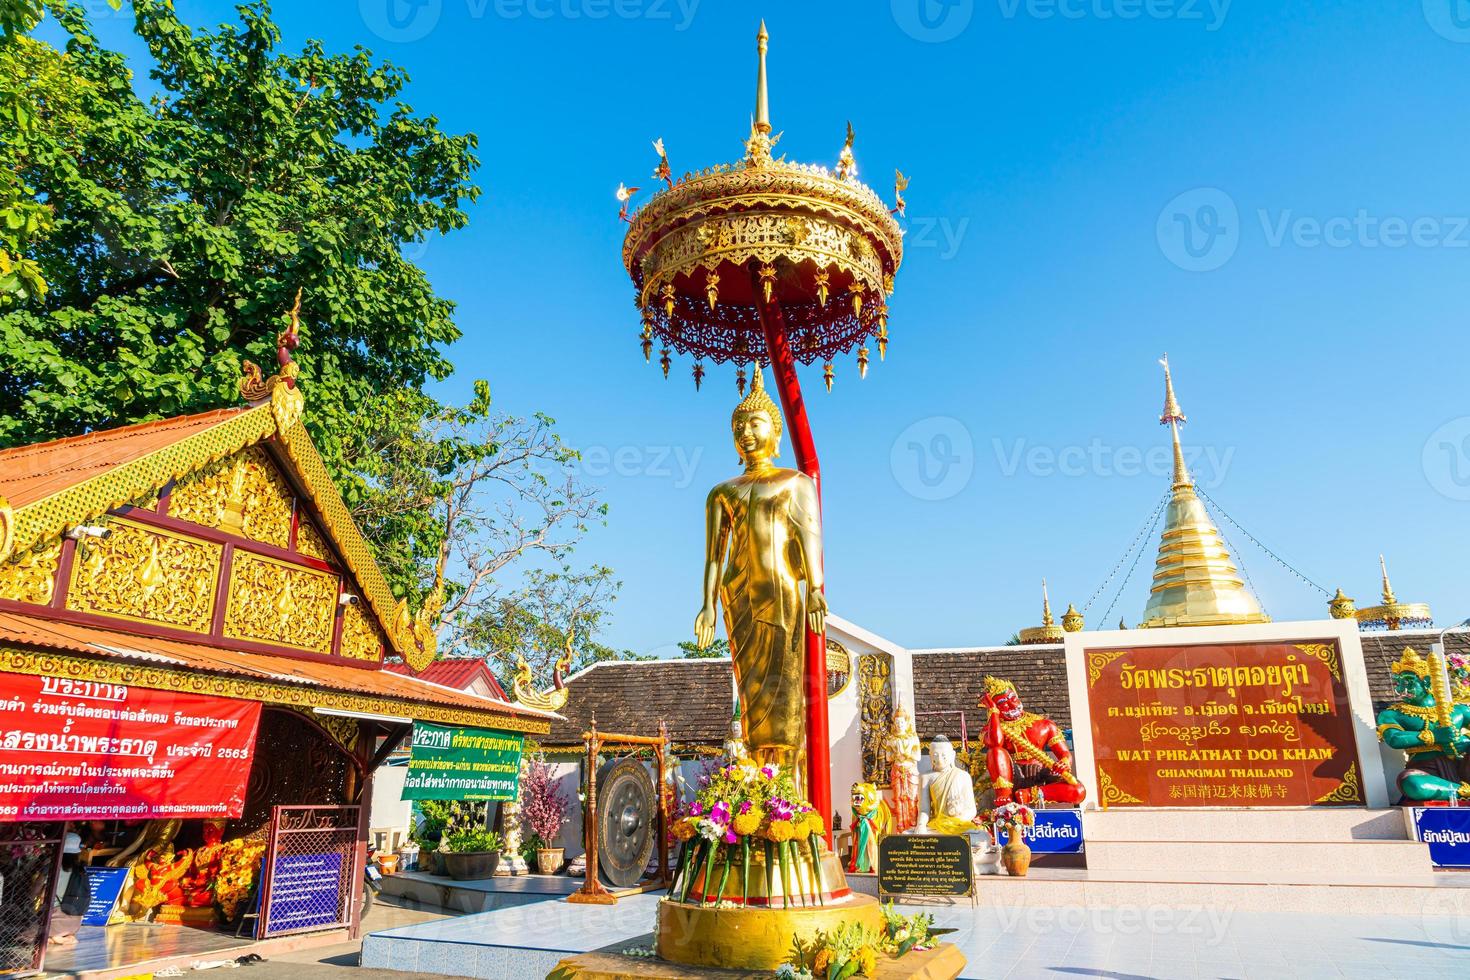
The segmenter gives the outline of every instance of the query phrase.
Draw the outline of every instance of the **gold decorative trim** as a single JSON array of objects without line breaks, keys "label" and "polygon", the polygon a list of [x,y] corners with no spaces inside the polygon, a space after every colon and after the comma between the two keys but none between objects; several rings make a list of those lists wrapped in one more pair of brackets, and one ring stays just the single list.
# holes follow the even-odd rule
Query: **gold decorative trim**
[{"label": "gold decorative trim", "polygon": [[326,654],[331,652],[335,612],[339,592],[337,576],[297,564],[236,549],[233,557],[228,599],[222,631],[225,638],[276,644],[305,651]]},{"label": "gold decorative trim", "polygon": [[1097,767],[1101,802],[1104,809],[1112,805],[1143,804],[1144,801],[1118,788],[1110,776],[1099,763]]},{"label": "gold decorative trim", "polygon": [[58,536],[31,548],[23,550],[0,563],[0,598],[36,605],[48,605],[55,594],[59,558],[62,548],[62,538]]},{"label": "gold decorative trim", "polygon": [[1328,804],[1337,803],[1360,804],[1364,802],[1360,782],[1357,763],[1355,760],[1344,774],[1341,782],[1337,787],[1316,799],[1314,804]]},{"label": "gold decorative trim", "polygon": [[1118,659],[1127,655],[1127,651],[1108,651],[1104,652],[1089,652],[1087,662],[1089,682],[1089,688],[1095,684],[1102,671]]},{"label": "gold decorative trim", "polygon": [[1336,681],[1342,682],[1342,675],[1336,645],[1331,643],[1315,643],[1313,644],[1294,644],[1295,648],[1308,656],[1318,660],[1327,667]]},{"label": "gold decorative trim", "polygon": [[64,654],[41,653],[9,645],[0,645],[0,671],[38,676],[49,676],[133,686],[164,691],[179,691],[248,700],[289,707],[323,707],[367,713],[411,717],[417,720],[492,728],[543,735],[550,734],[550,720],[431,704],[392,697],[336,691],[315,683],[291,684],[240,677],[223,676],[182,669],[157,667]]},{"label": "gold decorative trim", "polygon": [[309,707],[293,705],[287,708],[309,719],[326,732],[336,742],[350,753],[354,751],[360,736],[360,726],[356,719],[339,716],[317,714]]}]

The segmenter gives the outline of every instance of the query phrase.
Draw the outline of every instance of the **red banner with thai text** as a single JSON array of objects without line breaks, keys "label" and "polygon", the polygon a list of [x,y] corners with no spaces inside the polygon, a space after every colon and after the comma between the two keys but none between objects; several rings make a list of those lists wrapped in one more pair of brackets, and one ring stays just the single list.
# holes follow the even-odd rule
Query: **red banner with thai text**
[{"label": "red banner with thai text", "polygon": [[0,673],[0,821],[114,819],[231,818],[242,812],[261,708],[260,703],[73,679]]}]

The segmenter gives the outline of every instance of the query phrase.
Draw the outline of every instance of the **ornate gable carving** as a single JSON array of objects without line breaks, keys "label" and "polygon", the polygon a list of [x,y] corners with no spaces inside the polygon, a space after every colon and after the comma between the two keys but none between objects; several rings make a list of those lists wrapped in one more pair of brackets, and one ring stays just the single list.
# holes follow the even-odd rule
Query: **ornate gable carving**
[{"label": "ornate gable carving", "polygon": [[223,635],[227,638],[278,644],[316,653],[331,653],[334,614],[337,606],[337,576],[236,549],[233,560],[228,602],[223,625]]},{"label": "ornate gable carving", "polygon": [[234,534],[284,549],[289,546],[294,499],[288,484],[264,449],[253,446],[205,466],[180,480],[172,492],[168,513],[171,517]]},{"label": "ornate gable carving", "polygon": [[212,624],[216,590],[223,548],[215,543],[186,537],[120,517],[106,522],[112,533],[104,539],[87,539],[79,544],[66,599],[67,609],[208,634]]}]

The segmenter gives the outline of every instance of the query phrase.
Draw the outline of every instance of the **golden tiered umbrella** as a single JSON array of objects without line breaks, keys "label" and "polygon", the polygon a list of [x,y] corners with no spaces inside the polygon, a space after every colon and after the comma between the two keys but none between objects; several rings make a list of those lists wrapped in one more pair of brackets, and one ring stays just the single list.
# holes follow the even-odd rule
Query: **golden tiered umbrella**
[{"label": "golden tiered umbrella", "polygon": [[1355,615],[1360,628],[1395,630],[1406,628],[1426,627],[1432,625],[1432,617],[1429,605],[1422,603],[1403,603],[1398,600],[1391,585],[1387,571],[1384,557],[1380,554],[1380,567],[1382,579],[1382,604],[1356,610]]},{"label": "golden tiered umbrella", "polygon": [[[635,302],[642,316],[640,343],[646,360],[658,346],[663,374],[668,376],[674,352],[693,358],[693,378],[698,388],[706,374],[705,364],[735,363],[742,395],[748,366],[771,366],[799,468],[821,486],[818,460],[802,398],[795,365],[822,362],[824,381],[830,392],[838,356],[855,351],[860,376],[870,364],[870,337],[883,358],[888,344],[888,300],[902,255],[902,232],[894,216],[903,212],[904,175],[896,174],[894,207],[857,179],[851,124],[835,168],[791,162],[772,153],[780,137],[771,126],[766,77],[767,33],[763,21],[758,34],[758,71],[755,113],[741,159],[675,178],[662,139],[653,144],[659,160],[653,179],[662,184],[649,199],[629,215],[630,189],[620,185],[618,194],[628,226],[622,258],[635,288]],[[824,637],[809,633],[806,646],[810,799],[820,814],[832,813],[826,699]]]}]

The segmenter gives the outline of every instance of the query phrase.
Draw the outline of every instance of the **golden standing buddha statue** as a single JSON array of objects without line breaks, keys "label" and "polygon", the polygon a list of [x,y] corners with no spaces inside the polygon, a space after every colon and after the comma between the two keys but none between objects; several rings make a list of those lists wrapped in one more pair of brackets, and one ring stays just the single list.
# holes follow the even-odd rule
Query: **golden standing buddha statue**
[{"label": "golden standing buddha statue", "polygon": [[820,507],[815,483],[801,471],[774,467],[772,460],[778,455],[782,424],[780,411],[763,387],[759,365],[750,391],[731,414],[733,435],[745,472],[714,487],[707,498],[704,601],[695,623],[696,643],[703,649],[714,640],[717,603],[722,603],[738,690],[746,744],[754,760],[790,767],[803,786],[805,745],[805,709],[803,675],[805,629],[823,632],[827,610],[822,588]]}]

